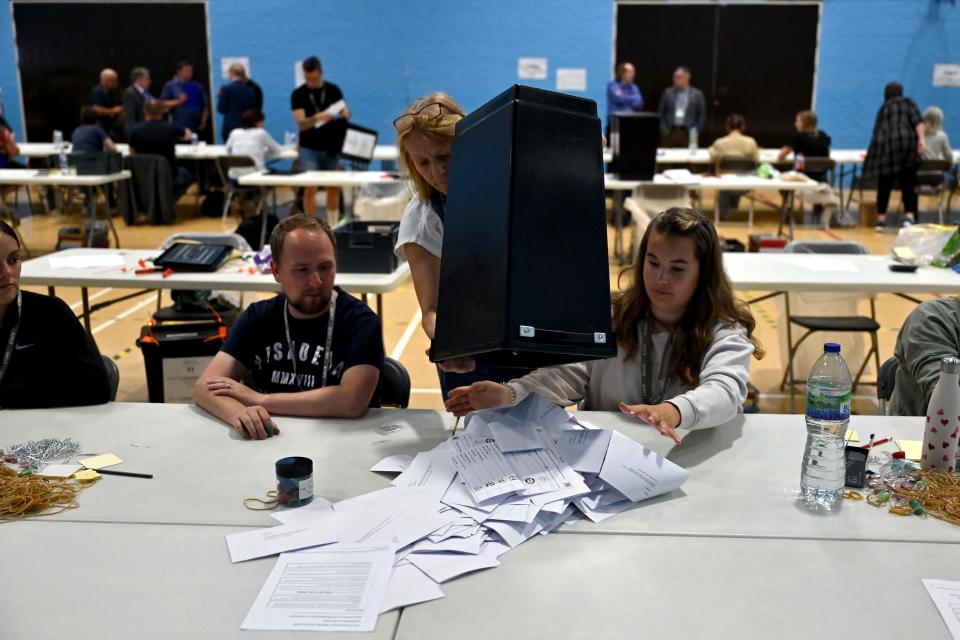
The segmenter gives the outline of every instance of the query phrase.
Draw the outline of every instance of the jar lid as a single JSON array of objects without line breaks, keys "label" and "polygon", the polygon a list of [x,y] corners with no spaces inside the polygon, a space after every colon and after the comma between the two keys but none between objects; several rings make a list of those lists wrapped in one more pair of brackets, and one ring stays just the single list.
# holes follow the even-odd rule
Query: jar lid
[{"label": "jar lid", "polygon": [[275,467],[277,476],[288,478],[312,476],[313,467],[313,463],[310,458],[296,456],[283,458],[279,460],[275,463]]},{"label": "jar lid", "polygon": [[954,374],[960,373],[960,359],[953,357],[944,357],[941,362],[941,373]]}]

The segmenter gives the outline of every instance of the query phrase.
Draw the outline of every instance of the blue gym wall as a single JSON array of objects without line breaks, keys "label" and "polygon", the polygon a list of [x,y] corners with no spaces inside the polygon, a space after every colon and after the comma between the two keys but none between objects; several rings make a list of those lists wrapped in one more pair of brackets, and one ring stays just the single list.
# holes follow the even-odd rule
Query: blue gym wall
[{"label": "blue gym wall", "polygon": [[[469,111],[516,81],[516,61],[519,56],[548,57],[550,66],[548,81],[526,81],[536,86],[554,88],[557,67],[586,67],[589,85],[583,95],[597,101],[605,113],[604,86],[610,74],[614,4],[608,0],[542,0],[538,1],[470,0],[442,3],[423,0],[209,0],[212,67],[219,76],[219,59],[224,56],[250,56],[253,77],[265,88],[267,127],[278,140],[293,127],[289,112],[289,94],[293,87],[293,61],[313,54],[321,57],[329,80],[341,86],[358,122],[380,130],[382,142],[392,141],[391,120],[415,97],[436,90],[447,90]],[[921,107],[936,103],[946,112],[946,130],[960,147],[960,88],[933,88],[932,71],[934,62],[960,63],[960,8],[946,0],[824,0],[816,105],[823,128],[833,136],[836,147],[864,147],[886,82],[899,79]],[[0,86],[3,90],[5,114],[22,140],[10,7],[0,18]]]}]

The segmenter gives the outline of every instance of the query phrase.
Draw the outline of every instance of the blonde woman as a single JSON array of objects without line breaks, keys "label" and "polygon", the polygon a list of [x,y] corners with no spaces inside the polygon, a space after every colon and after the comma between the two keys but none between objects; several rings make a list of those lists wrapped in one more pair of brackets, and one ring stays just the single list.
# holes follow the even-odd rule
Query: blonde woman
[{"label": "blonde woman", "polygon": [[[432,341],[435,330],[449,163],[456,125],[467,114],[447,93],[437,92],[422,97],[415,101],[394,122],[401,167],[410,179],[413,195],[402,217],[395,253],[409,262],[418,301],[422,314],[422,328]],[[438,370],[443,398],[447,398],[450,390],[480,380],[505,381],[523,374],[522,370],[475,366],[472,357],[446,361]]]},{"label": "blonde woman", "polygon": [[922,153],[922,160],[939,160],[954,161],[947,134],[942,128],[943,112],[939,107],[931,106],[924,110],[922,118],[925,125],[924,142],[924,149]]}]

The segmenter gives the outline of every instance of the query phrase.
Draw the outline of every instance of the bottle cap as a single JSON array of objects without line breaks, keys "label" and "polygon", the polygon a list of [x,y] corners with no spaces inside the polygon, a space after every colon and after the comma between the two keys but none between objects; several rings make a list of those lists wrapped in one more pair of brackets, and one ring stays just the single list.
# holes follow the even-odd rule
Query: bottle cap
[{"label": "bottle cap", "polygon": [[275,467],[277,476],[285,478],[298,478],[311,476],[313,469],[313,463],[311,459],[304,457],[288,457],[277,460]]},{"label": "bottle cap", "polygon": [[824,344],[824,351],[828,353],[840,353],[841,349],[841,344],[828,342]]},{"label": "bottle cap", "polygon": [[960,359],[953,357],[944,357],[941,362],[941,373],[954,374],[960,373]]}]

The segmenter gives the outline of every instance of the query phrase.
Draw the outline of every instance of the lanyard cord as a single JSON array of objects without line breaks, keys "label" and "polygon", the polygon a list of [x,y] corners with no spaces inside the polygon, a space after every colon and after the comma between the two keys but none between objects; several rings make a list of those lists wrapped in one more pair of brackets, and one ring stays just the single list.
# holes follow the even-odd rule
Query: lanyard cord
[{"label": "lanyard cord", "polygon": [[[648,315],[641,325],[640,356],[643,380],[642,381],[642,394],[641,403],[649,405],[659,404],[662,400],[663,395],[669,385],[669,381],[665,381],[655,397],[653,391],[653,341],[652,337],[654,321],[652,315]],[[668,356],[671,349],[672,337],[665,346],[658,372],[662,370],[664,361]]]},{"label": "lanyard cord", "polygon": [[9,336],[5,349],[2,361],[0,364],[0,385],[2,383],[4,376],[8,369],[12,356],[13,351],[22,317],[22,292],[18,291],[17,298],[17,311],[18,315],[17,324],[14,325]]},{"label": "lanyard cord", "polygon": [[[316,112],[313,115],[320,112],[320,108],[318,106],[312,90],[308,86],[308,96],[311,103]],[[325,101],[325,97],[326,85],[321,90],[320,104],[323,104]]]},{"label": "lanyard cord", "polygon": [[[331,297],[325,349],[324,354],[324,363],[322,373],[321,388],[327,386],[327,381],[332,362],[332,341],[336,310],[337,292],[334,290]],[[294,342],[292,341],[288,317],[289,315],[288,302],[285,298],[284,307],[284,321],[287,344],[291,357],[295,380],[299,380],[297,368],[297,356]],[[298,388],[302,391],[304,390],[302,384],[297,382]]]}]

